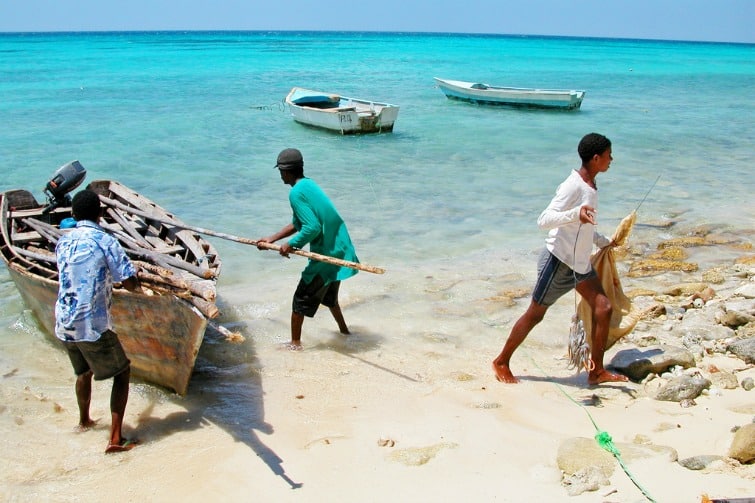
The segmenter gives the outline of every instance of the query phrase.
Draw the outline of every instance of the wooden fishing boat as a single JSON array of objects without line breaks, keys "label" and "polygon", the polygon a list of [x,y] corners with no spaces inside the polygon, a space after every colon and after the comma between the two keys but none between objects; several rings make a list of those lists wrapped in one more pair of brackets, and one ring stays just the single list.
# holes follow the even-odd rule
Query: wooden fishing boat
[{"label": "wooden fishing boat", "polygon": [[[100,225],[117,238],[137,267],[142,291],[131,292],[121,288],[114,289],[111,313],[115,330],[132,365],[132,375],[145,381],[185,394],[208,321],[220,314],[215,304],[217,278],[220,272],[221,261],[214,247],[197,234],[185,228],[180,220],[153,202],[116,181],[99,180],[87,186],[99,194],[105,209]],[[64,204],[53,208],[40,204],[31,193],[25,190],[12,190],[0,194],[0,253],[24,301],[37,318],[42,328],[54,341],[54,309],[58,288],[58,276],[55,258],[55,243],[65,230],[60,228],[60,223],[71,216],[71,207]]]},{"label": "wooden fishing boat", "polygon": [[300,123],[339,132],[343,134],[376,133],[391,132],[398,117],[399,107],[391,104],[353,98],[296,87],[290,91],[285,100],[291,111],[294,120]]},{"label": "wooden fishing boat", "polygon": [[443,79],[435,77],[435,81],[440,89],[448,98],[484,105],[499,105],[517,107],[525,107],[570,110],[580,109],[586,91],[570,90],[540,89],[492,86],[487,84]]}]

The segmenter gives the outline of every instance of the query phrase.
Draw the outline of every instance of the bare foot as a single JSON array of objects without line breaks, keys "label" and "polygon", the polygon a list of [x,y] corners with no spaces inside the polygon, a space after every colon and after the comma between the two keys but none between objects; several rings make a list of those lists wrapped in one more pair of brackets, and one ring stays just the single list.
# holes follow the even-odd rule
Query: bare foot
[{"label": "bare foot", "polygon": [[282,344],[282,349],[286,349],[290,351],[301,351],[303,348],[300,342],[288,342],[290,343],[286,343]]},{"label": "bare foot", "polygon": [[87,431],[96,425],[96,421],[90,419],[90,420],[81,423],[77,425],[74,429],[75,432],[79,433]]},{"label": "bare foot", "polygon": [[107,454],[120,452],[124,452],[133,449],[138,443],[138,441],[133,439],[122,439],[119,444],[109,444],[104,452]]},{"label": "bare foot", "polygon": [[510,368],[506,365],[501,364],[497,364],[493,361],[492,367],[496,376],[496,378],[499,382],[510,383],[510,384],[519,383],[519,380],[511,373]]},{"label": "bare foot", "polygon": [[588,375],[588,384],[593,385],[609,382],[627,382],[628,378],[624,375],[612,373],[603,368],[599,370],[590,372]]}]

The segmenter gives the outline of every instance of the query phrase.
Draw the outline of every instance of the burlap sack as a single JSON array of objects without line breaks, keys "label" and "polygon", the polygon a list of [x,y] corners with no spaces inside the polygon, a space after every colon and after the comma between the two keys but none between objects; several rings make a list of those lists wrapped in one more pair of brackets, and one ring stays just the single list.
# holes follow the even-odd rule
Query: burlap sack
[{"label": "burlap sack", "polygon": [[[592,255],[591,261],[599,277],[605,292],[611,302],[613,309],[608,336],[605,349],[609,349],[614,343],[632,331],[639,320],[638,312],[633,312],[631,300],[624,294],[616,267],[614,252],[612,247],[605,247]],[[622,246],[626,243],[636,219],[636,212],[634,211],[621,221],[612,238],[617,246]],[[591,343],[592,319],[590,306],[584,299],[580,298],[577,310],[579,318],[583,321],[588,343]]]}]

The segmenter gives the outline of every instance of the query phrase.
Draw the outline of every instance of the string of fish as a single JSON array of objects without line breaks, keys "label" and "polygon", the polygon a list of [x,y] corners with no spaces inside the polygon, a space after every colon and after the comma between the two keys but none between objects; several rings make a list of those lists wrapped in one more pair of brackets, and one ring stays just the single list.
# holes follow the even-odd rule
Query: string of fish
[{"label": "string of fish", "polygon": [[[594,369],[595,365],[590,356],[590,348],[587,342],[583,321],[579,318],[578,311],[578,294],[576,290],[578,282],[576,272],[572,269],[575,290],[574,299],[574,313],[572,317],[569,335],[568,348],[568,369],[576,369],[578,374],[583,369],[588,373]],[[577,240],[583,224],[580,223],[574,245],[573,257],[576,253]]]}]

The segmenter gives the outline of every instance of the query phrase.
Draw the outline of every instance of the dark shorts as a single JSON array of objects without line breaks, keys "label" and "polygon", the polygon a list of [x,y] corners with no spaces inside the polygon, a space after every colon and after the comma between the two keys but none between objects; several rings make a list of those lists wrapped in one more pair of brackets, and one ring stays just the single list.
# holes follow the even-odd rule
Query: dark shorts
[{"label": "dark shorts", "polygon": [[293,312],[309,317],[313,317],[321,304],[331,308],[338,304],[338,295],[340,284],[340,280],[325,284],[324,279],[318,275],[308,284],[302,278],[298,285],[293,298],[292,307]]},{"label": "dark shorts", "polygon": [[576,273],[552,254],[546,247],[541,254],[538,263],[538,278],[532,294],[532,299],[537,303],[544,306],[551,306],[562,296],[575,288],[578,283],[598,276],[593,267],[585,274]]},{"label": "dark shorts", "polygon": [[94,373],[94,380],[101,380],[108,379],[117,375],[129,368],[130,363],[115,333],[109,330],[102,334],[99,340],[92,342],[63,342],[73,367],[76,375],[80,376],[90,370]]}]

